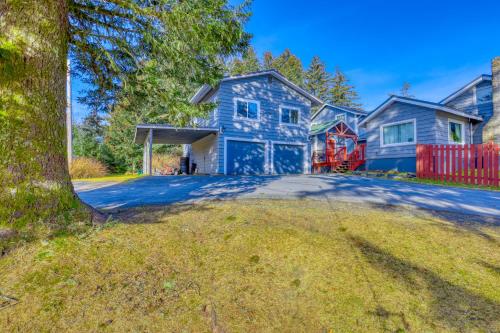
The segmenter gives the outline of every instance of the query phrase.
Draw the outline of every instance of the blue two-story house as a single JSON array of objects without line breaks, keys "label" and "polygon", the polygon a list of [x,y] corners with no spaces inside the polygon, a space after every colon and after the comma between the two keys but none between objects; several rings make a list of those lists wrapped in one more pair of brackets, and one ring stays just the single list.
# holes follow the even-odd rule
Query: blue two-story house
[{"label": "blue two-story house", "polygon": [[250,174],[301,174],[310,172],[310,145],[309,136],[311,108],[323,104],[319,99],[293,83],[273,69],[237,76],[224,77],[215,88],[207,85],[200,88],[190,101],[195,104],[209,102],[215,102],[217,106],[206,119],[193,119],[193,127],[185,128],[177,128],[165,125],[137,125],[135,142],[144,144],[144,172],[151,175],[151,145],[157,143],[185,144],[185,155],[190,159],[191,164],[196,164],[196,172],[202,174],[225,174],[229,175]]},{"label": "blue two-story house", "polygon": [[358,125],[366,131],[367,146],[366,155],[366,167],[370,170],[391,170],[415,172],[416,168],[416,144],[478,144],[493,141],[500,142],[500,57],[492,60],[492,75],[481,75],[466,85],[438,103],[398,96],[392,96],[373,111]]}]

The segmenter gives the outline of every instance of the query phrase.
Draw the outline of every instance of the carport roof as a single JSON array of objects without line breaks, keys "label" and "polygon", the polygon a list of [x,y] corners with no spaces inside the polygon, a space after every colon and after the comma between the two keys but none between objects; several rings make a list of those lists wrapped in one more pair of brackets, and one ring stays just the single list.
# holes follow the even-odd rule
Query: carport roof
[{"label": "carport roof", "polygon": [[220,131],[216,128],[206,128],[184,127],[176,127],[168,125],[146,124],[141,124],[136,126],[135,139],[135,143],[139,144],[143,144],[150,130],[152,130],[153,137],[152,139],[154,144],[190,144],[211,134],[216,134]]}]

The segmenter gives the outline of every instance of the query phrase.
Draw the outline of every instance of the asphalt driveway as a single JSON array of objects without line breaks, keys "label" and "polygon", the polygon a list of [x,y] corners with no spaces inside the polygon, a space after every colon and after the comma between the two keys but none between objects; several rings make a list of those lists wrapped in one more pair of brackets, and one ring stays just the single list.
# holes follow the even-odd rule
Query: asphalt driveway
[{"label": "asphalt driveway", "polygon": [[298,176],[180,176],[146,177],[123,183],[95,183],[75,182],[75,188],[78,194],[85,202],[99,209],[110,210],[147,205],[161,205],[177,203],[189,203],[203,200],[245,198],[302,198],[365,203],[377,205],[396,205],[473,215],[483,215],[493,217],[500,217],[500,192],[418,184],[354,176],[332,175],[300,175]]}]

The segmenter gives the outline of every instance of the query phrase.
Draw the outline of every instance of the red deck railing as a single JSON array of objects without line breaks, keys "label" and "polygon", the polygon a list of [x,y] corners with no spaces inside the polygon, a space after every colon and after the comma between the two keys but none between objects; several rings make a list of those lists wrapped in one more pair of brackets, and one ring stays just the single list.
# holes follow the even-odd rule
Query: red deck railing
[{"label": "red deck railing", "polygon": [[439,145],[417,144],[417,178],[430,179],[443,182],[451,182],[469,184],[473,184],[481,186],[500,186],[499,166],[500,154],[500,145],[492,143],[485,144],[455,145]]},{"label": "red deck railing", "polygon": [[322,168],[326,167],[330,169],[329,171],[332,171],[336,168],[342,165],[346,165],[348,170],[353,171],[365,163],[365,158],[366,144],[357,144],[352,152],[348,153],[345,146],[335,149],[335,146],[327,146],[325,152],[319,151],[321,152],[315,151],[313,154],[313,172],[320,172]]}]

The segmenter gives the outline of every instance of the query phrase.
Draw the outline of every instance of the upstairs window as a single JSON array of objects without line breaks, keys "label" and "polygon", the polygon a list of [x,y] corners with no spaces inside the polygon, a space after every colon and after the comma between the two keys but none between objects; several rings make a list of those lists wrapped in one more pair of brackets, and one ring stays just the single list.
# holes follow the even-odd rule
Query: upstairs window
[{"label": "upstairs window", "polygon": [[237,99],[236,102],[236,108],[235,117],[237,118],[254,120],[258,120],[259,118],[259,103],[256,101]]},{"label": "upstairs window", "polygon": [[298,109],[283,107],[279,110],[281,110],[281,120],[280,118],[281,123],[286,124],[290,124],[294,125],[298,124],[299,120],[299,111]]},{"label": "upstairs window", "polygon": [[464,141],[465,137],[464,132],[465,128],[464,123],[457,121],[449,120],[448,125],[448,131],[449,143],[454,144],[464,144]]},{"label": "upstairs window", "polygon": [[381,135],[381,147],[390,146],[407,145],[414,144],[416,139],[415,128],[415,120],[411,120],[409,121],[405,121],[383,125],[380,129]]},{"label": "upstairs window", "polygon": [[346,115],[344,112],[343,114],[339,114],[335,115],[335,120],[344,122],[345,124],[346,119]]}]

